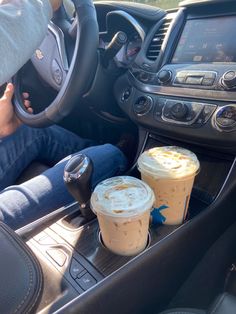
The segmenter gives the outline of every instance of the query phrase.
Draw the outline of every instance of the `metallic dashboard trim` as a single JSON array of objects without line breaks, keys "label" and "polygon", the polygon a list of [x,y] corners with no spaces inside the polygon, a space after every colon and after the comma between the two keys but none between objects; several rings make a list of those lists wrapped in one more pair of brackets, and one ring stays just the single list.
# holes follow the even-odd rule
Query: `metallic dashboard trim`
[{"label": "metallic dashboard trim", "polygon": [[144,84],[137,80],[133,74],[129,71],[128,74],[128,78],[131,83],[132,86],[137,88],[145,93],[149,93],[163,95],[171,97],[180,97],[200,99],[204,100],[227,101],[232,101],[236,102],[236,92],[223,91],[209,90],[204,90],[189,88],[174,87],[156,86],[152,85]]},{"label": "metallic dashboard trim", "polygon": [[[190,75],[191,77],[191,73],[194,77],[194,73],[213,73],[215,74],[214,83],[215,83],[218,73],[216,71],[206,70],[201,70],[203,71],[199,70],[200,71],[196,70],[197,71],[191,70],[183,70],[185,69],[178,71],[177,72],[174,78],[173,85],[174,86],[181,86],[188,88],[189,85],[191,86],[192,84],[183,84],[179,83],[179,84],[174,82],[177,77],[178,73],[184,72],[188,72],[186,73],[190,74],[189,77]],[[214,86],[214,84],[211,85]]]},{"label": "metallic dashboard trim", "polygon": [[161,119],[166,122],[179,125],[183,125],[183,126],[185,125],[190,126],[195,123],[202,111],[204,107],[204,105],[201,111],[197,114],[195,118],[190,121],[186,122],[182,121],[178,121],[171,119],[165,117],[164,114],[164,109],[165,105],[162,109],[162,114]]}]

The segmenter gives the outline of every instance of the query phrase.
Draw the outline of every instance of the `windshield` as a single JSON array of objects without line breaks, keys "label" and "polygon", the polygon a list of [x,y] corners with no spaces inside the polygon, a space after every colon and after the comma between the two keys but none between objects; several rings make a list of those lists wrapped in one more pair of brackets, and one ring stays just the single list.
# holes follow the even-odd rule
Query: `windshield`
[{"label": "windshield", "polygon": [[[178,6],[178,4],[183,0],[142,0],[130,1],[124,0],[127,2],[134,2],[141,3],[158,7],[164,9],[168,9],[177,8]],[[65,6],[67,10],[71,13],[73,12],[73,5],[71,2],[71,0],[63,0]],[[96,0],[94,1],[98,1],[100,0]],[[119,0],[121,1],[123,0]]]},{"label": "windshield", "polygon": [[131,2],[143,3],[145,4],[155,6],[164,9],[168,9],[177,8],[179,3],[183,0],[138,0],[136,1],[128,1]]}]

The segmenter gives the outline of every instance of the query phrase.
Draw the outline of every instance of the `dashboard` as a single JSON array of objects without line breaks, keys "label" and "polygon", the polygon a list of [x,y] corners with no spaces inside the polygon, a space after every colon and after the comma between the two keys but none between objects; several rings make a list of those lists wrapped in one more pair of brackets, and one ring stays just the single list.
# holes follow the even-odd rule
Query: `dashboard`
[{"label": "dashboard", "polygon": [[[136,124],[152,133],[232,153],[236,153],[236,43],[234,31],[236,24],[236,8],[233,1],[213,1],[185,1],[185,5],[177,10],[169,12],[152,27],[147,33],[144,40],[132,56],[127,72],[117,80],[115,87],[115,96],[120,107]],[[132,54],[132,43],[128,52]]]}]

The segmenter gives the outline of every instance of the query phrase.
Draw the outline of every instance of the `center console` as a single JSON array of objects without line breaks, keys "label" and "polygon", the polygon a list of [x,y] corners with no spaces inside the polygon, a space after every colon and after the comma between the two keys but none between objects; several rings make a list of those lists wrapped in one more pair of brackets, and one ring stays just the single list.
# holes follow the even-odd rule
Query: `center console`
[{"label": "center console", "polygon": [[[44,279],[44,286],[41,301],[37,309],[38,313],[50,313],[56,311],[63,313],[63,306],[67,306],[71,301],[78,302],[90,296],[91,300],[108,283],[116,284],[115,277],[124,271],[125,275],[124,280],[128,280],[128,274],[138,261],[143,261],[155,252],[159,257],[153,257],[150,270],[152,274],[156,272],[160,275],[158,268],[154,271],[155,266],[159,258],[167,262],[160,247],[166,246],[167,239],[172,240],[175,246],[177,237],[190,225],[208,209],[215,206],[225,194],[224,190],[235,171],[233,155],[207,151],[203,148],[179,142],[178,141],[145,132],[139,136],[143,141],[143,151],[155,146],[172,145],[180,145],[192,150],[197,154],[202,169],[196,178],[191,198],[189,212],[184,225],[162,225],[150,227],[147,245],[143,252],[135,256],[123,256],[114,254],[105,247],[102,240],[97,219],[93,218],[87,222],[81,218],[81,207],[76,203],[69,206],[64,210],[65,214],[48,223],[41,224],[40,231],[35,232],[34,236],[29,238],[27,243],[36,256],[42,267]],[[81,313],[103,313],[103,303],[100,309],[86,311]],[[131,175],[138,177],[139,175],[135,166],[131,171]],[[139,276],[140,270],[135,275]],[[217,167],[217,174],[214,172]],[[152,287],[154,283],[149,285]]]},{"label": "center console", "polygon": [[[98,285],[103,283],[103,280],[108,278],[117,271],[121,269],[135,258],[135,256],[122,256],[114,254],[105,247],[102,241],[97,220],[95,219],[80,227],[80,210],[79,205],[72,205],[70,209],[71,213],[53,223],[30,239],[27,244],[35,254],[43,269],[44,281],[44,288],[41,301],[38,307],[37,311],[41,313],[47,313],[51,307],[55,311],[65,304],[72,300],[81,296]],[[179,226],[161,226],[158,228],[150,228],[149,235],[146,250],[147,250],[173,232]],[[79,225],[76,224],[79,220]]]},{"label": "center console", "polygon": [[[37,258],[43,270],[44,285],[41,300],[36,311],[40,313],[62,313],[66,312],[65,308],[73,302],[80,304],[76,309],[83,307],[82,313],[108,313],[112,310],[117,314],[124,304],[113,307],[120,298],[124,298],[122,286],[127,297],[130,289],[134,289],[133,284],[138,285],[134,291],[135,300],[131,298],[131,302],[127,309],[127,313],[135,307],[138,288],[144,286],[148,294],[144,293],[140,301],[145,305],[151,293],[158,295],[167,293],[161,289],[164,282],[171,276],[181,281],[185,278],[181,271],[181,278],[176,275],[176,267],[181,269],[186,262],[186,273],[189,259],[195,257],[197,262],[202,253],[198,250],[191,251],[198,241],[202,243],[199,247],[208,245],[209,238],[205,233],[210,232],[213,238],[220,231],[219,222],[216,218],[218,214],[222,215],[221,223],[228,224],[232,218],[230,211],[221,211],[214,210],[214,224],[204,227],[206,217],[210,214],[212,209],[226,205],[226,195],[228,203],[233,200],[227,196],[226,190],[230,187],[230,182],[235,176],[234,156],[217,153],[212,154],[196,146],[191,146],[192,151],[196,153],[200,161],[201,170],[195,181],[190,203],[189,212],[185,222],[181,225],[162,225],[150,227],[148,240],[146,248],[143,252],[135,256],[123,256],[114,254],[105,247],[102,240],[97,219],[93,219],[81,225],[81,216],[80,207],[77,203],[69,206],[65,209],[65,215],[60,218],[54,218],[52,222],[41,224],[40,230],[28,239],[27,243]],[[144,141],[145,145],[144,150],[155,146],[184,144],[154,135],[146,135]],[[182,246],[187,239],[191,239],[188,250],[193,253],[187,256],[184,253],[187,248]],[[113,291],[110,301],[106,296],[108,292],[106,286],[111,286],[108,290]],[[138,176],[137,169],[133,168],[131,175]],[[173,269],[173,261],[177,262],[179,257],[182,264],[177,263]],[[192,229],[195,224],[198,224],[197,231]],[[99,308],[96,300],[97,294],[99,299]],[[114,300],[115,290],[118,294]],[[166,277],[161,276],[163,266],[163,273]],[[155,291],[156,284],[159,289]],[[141,307],[138,300],[137,306]],[[189,148],[188,143],[184,147]],[[199,236],[204,238],[199,240]],[[166,299],[161,299],[163,303]],[[92,307],[94,301],[96,305]],[[104,310],[108,306],[109,310]]]}]

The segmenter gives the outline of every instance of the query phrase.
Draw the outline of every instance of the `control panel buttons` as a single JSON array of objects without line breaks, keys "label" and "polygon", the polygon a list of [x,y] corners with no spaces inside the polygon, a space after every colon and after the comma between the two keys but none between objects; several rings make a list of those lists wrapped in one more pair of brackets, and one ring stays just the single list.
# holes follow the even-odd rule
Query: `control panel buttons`
[{"label": "control panel buttons", "polygon": [[174,104],[171,108],[171,112],[174,117],[178,119],[182,119],[185,118],[189,110],[188,111],[188,106],[184,103],[180,103],[182,102]]},{"label": "control panel buttons", "polygon": [[186,72],[181,71],[177,73],[174,81],[175,84],[184,84],[186,80]]},{"label": "control panel buttons", "polygon": [[121,97],[121,101],[124,102],[128,100],[131,94],[132,89],[130,88],[132,87],[130,87],[126,88],[123,92]]},{"label": "control panel buttons", "polygon": [[212,86],[215,80],[214,78],[203,78],[202,83],[203,86]]},{"label": "control panel buttons", "polygon": [[228,89],[235,89],[236,87],[236,71],[230,71],[226,72],[223,76],[221,80],[223,87],[226,87]]},{"label": "control panel buttons", "polygon": [[187,76],[186,81],[185,80],[186,84],[193,85],[201,85],[203,78],[202,76]]},{"label": "control panel buttons", "polygon": [[51,68],[53,79],[57,85],[61,85],[63,80],[63,73],[57,61],[54,59],[52,63]]},{"label": "control panel buttons", "polygon": [[186,77],[176,76],[175,80],[174,81],[175,84],[184,84],[186,80]]},{"label": "control panel buttons", "polygon": [[215,115],[214,119],[216,127],[221,130],[228,131],[232,131],[236,130],[236,105],[227,105],[218,109]]},{"label": "control panel buttons", "polygon": [[85,270],[85,269],[76,259],[72,258],[72,260],[70,268],[70,273],[71,275],[74,279],[77,278],[77,277],[81,272]]},{"label": "control panel buttons", "polygon": [[193,124],[203,109],[204,105],[199,103],[189,102],[184,101],[166,100],[166,102],[162,111],[162,119],[165,121],[171,122],[184,125],[189,125]]},{"label": "control panel buttons", "polygon": [[207,119],[212,115],[215,110],[217,106],[216,105],[212,105],[213,104],[209,105],[205,105],[203,111],[203,115],[205,118],[206,119]]},{"label": "control panel buttons", "polygon": [[174,84],[187,85],[207,86],[212,86],[214,83],[216,78],[216,74],[218,73],[211,71],[188,71],[190,72],[184,71],[180,71],[178,72],[177,73],[174,82]]},{"label": "control panel buttons", "polygon": [[151,97],[149,96],[142,96],[138,98],[133,106],[133,111],[134,109],[135,114],[140,115],[144,115],[148,113],[152,108],[153,104],[153,101]]},{"label": "control panel buttons", "polygon": [[83,276],[77,279],[76,280],[76,281],[84,291],[85,291],[94,286],[97,282],[94,277],[89,274],[90,273],[85,273]]},{"label": "control panel buttons", "polygon": [[99,273],[93,267],[88,261],[76,252],[73,252],[73,255],[71,259],[70,267],[67,267],[67,270],[65,271],[66,277],[80,294],[92,287],[104,277]]},{"label": "control panel buttons", "polygon": [[170,82],[172,77],[172,72],[168,70],[162,70],[158,73],[157,77],[160,83],[164,84]]},{"label": "control panel buttons", "polygon": [[139,73],[138,79],[143,82],[146,83],[148,83],[150,79],[150,77],[149,73],[142,71]]},{"label": "control panel buttons", "polygon": [[195,123],[195,124],[200,126],[201,125],[205,124],[210,118],[216,109],[218,107],[215,105],[209,104],[205,104],[207,105],[204,105],[204,108],[201,113],[198,117]]}]

